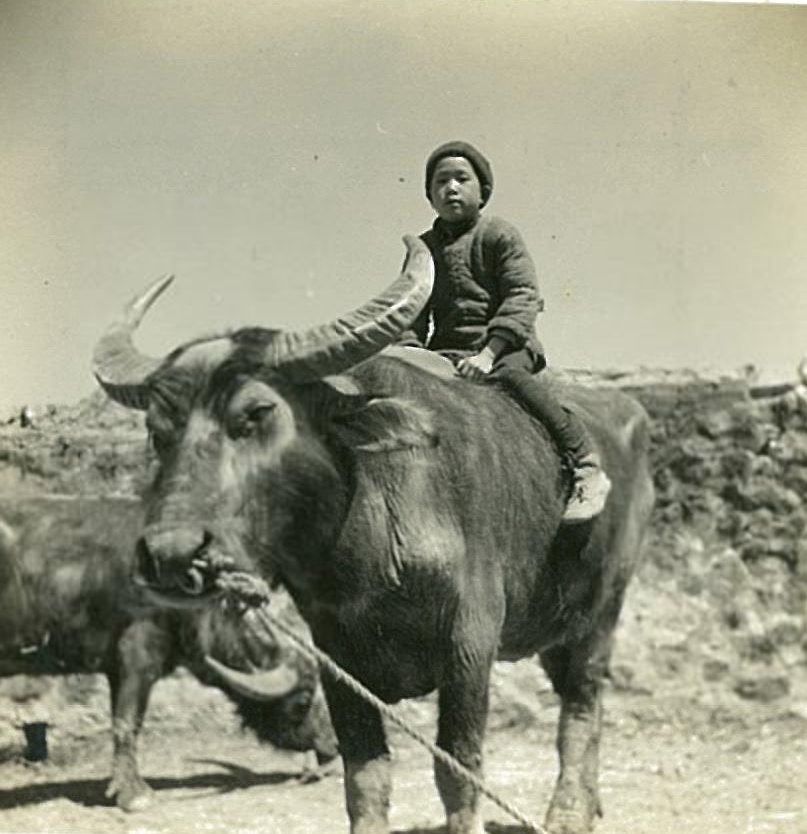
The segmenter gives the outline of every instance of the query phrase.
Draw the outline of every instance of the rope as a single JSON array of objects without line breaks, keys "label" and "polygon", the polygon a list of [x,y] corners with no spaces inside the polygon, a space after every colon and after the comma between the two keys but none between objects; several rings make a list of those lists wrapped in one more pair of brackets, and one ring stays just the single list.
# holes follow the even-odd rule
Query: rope
[{"label": "rope", "polygon": [[255,614],[269,622],[295,643],[304,653],[313,658],[333,676],[372,706],[381,714],[431,753],[433,757],[441,762],[457,776],[469,782],[490,800],[533,834],[549,834],[546,829],[530,819],[509,802],[487,787],[483,780],[446,751],[439,747],[414,728],[389,705],[381,700],[355,678],[337,664],[324,652],[303,638],[290,627],[278,619],[270,610],[268,585],[262,580],[244,573],[228,572],[219,575],[216,581],[217,586],[230,595],[235,596],[239,603],[256,608]]}]

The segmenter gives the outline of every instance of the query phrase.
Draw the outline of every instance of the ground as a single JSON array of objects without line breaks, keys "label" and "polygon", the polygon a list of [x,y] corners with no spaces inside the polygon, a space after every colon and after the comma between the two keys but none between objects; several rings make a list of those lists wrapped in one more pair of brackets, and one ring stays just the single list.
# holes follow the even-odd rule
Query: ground
[{"label": "ground", "polygon": [[[84,684],[83,704],[65,705],[51,733],[51,759],[45,764],[26,764],[20,754],[19,740],[7,737],[0,774],[0,831],[165,834],[203,831],[212,834],[307,834],[347,831],[339,771],[311,785],[298,780],[304,757],[260,745],[237,725],[229,704],[216,690],[203,688],[181,672],[157,685],[141,746],[142,772],[155,790],[154,806],[137,814],[125,814],[104,800],[110,750],[105,711],[105,684],[99,679]],[[797,707],[741,704],[708,705],[686,696],[617,691],[609,684],[603,745],[601,789],[606,814],[596,827],[597,834],[807,834],[807,723]],[[491,723],[486,748],[489,787],[529,817],[542,822],[556,772],[554,744],[557,704],[543,676],[528,662],[498,667],[493,683]],[[440,834],[442,813],[432,780],[429,754],[396,729],[391,734],[395,752],[392,828],[398,834]],[[488,834],[518,834],[526,830],[486,799],[485,817]],[[433,735],[433,703],[427,700],[401,706],[401,714],[429,736]]]}]

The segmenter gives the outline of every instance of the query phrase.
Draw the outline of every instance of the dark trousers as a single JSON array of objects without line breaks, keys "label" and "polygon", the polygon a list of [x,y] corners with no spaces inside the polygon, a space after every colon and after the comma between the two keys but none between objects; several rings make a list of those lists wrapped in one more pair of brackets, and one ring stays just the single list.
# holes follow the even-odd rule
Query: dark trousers
[{"label": "dark trousers", "polygon": [[544,424],[563,457],[568,458],[573,465],[593,451],[585,429],[579,418],[560,403],[551,386],[539,372],[546,366],[545,358],[526,349],[506,354],[499,359],[487,379],[491,382],[498,384],[529,413]]}]

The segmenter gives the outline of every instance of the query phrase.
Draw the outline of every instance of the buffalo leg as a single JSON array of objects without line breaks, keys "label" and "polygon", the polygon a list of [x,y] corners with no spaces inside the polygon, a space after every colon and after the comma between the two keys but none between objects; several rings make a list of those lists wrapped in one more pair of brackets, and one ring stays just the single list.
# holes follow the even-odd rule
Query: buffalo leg
[{"label": "buffalo leg", "polygon": [[388,834],[388,820],[391,790],[390,755],[382,720],[378,711],[342,684],[325,675],[323,682],[344,765],[344,782],[346,806],[350,824],[350,834]]},{"label": "buffalo leg", "polygon": [[[475,775],[481,777],[483,761],[482,751],[488,712],[488,694],[490,673],[494,655],[492,650],[480,653],[477,648],[471,655],[459,651],[439,690],[438,746],[450,754]],[[435,778],[447,818],[446,834],[485,834],[480,811],[478,789],[463,776],[456,773],[447,765],[435,759]],[[496,634],[496,630],[492,628],[478,632]]]},{"label": "buffalo leg", "polygon": [[129,626],[118,641],[115,655],[107,670],[112,711],[113,756],[111,780],[106,792],[107,797],[115,799],[118,806],[126,811],[142,810],[150,804],[151,790],[139,774],[137,760],[137,742],[153,684],[166,672],[167,636],[154,622],[140,621]]},{"label": "buffalo leg", "polygon": [[599,773],[599,747],[602,719],[602,682],[607,666],[611,643],[610,637],[594,646],[587,644],[571,648],[556,647],[541,654],[541,660],[561,700],[561,709],[557,740],[560,768],[558,779],[546,818],[547,827],[552,834],[584,834],[592,829],[594,816],[602,814],[598,785]]}]

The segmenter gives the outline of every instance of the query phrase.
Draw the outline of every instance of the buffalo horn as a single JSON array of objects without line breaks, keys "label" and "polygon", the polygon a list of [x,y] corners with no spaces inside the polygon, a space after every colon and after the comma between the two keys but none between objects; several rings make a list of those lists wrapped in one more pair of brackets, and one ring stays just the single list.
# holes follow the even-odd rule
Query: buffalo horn
[{"label": "buffalo horn", "polygon": [[267,347],[266,364],[288,374],[294,381],[312,381],[326,376],[340,373],[369,358],[397,339],[400,333],[410,326],[425,305],[431,293],[434,279],[434,268],[428,248],[417,238],[407,235],[403,239],[408,252],[400,276],[384,291],[360,307],[326,324],[298,332],[280,332]]},{"label": "buffalo horn", "polygon": [[[283,371],[296,381],[313,381],[328,375],[338,374],[371,357],[396,340],[399,334],[411,325],[426,303],[431,293],[434,279],[434,267],[428,248],[417,238],[408,235],[403,238],[408,254],[399,277],[384,291],[362,306],[329,323],[298,332],[279,332],[266,348],[265,362],[267,366]],[[142,354],[133,345],[132,334],[149,308],[173,280],[173,276],[164,276],[131,301],[125,308],[120,318],[109,327],[96,346],[93,359],[94,372],[100,384],[112,399],[130,408],[143,409],[148,408],[148,391],[145,380],[162,365],[162,361]]]},{"label": "buffalo horn", "polygon": [[264,670],[253,672],[245,672],[234,669],[218,661],[210,655],[206,655],[204,659],[207,667],[239,693],[247,697],[260,701],[273,701],[286,696],[295,690],[299,682],[299,676],[295,669],[283,664],[270,670]]},{"label": "buffalo horn", "polygon": [[96,345],[93,357],[93,370],[98,381],[110,398],[128,407],[142,410],[148,408],[148,397],[144,381],[162,364],[160,360],[142,354],[134,346],[132,335],[147,311],[173,280],[173,275],[166,275],[156,281],[129,302],[118,319],[110,325]]}]

